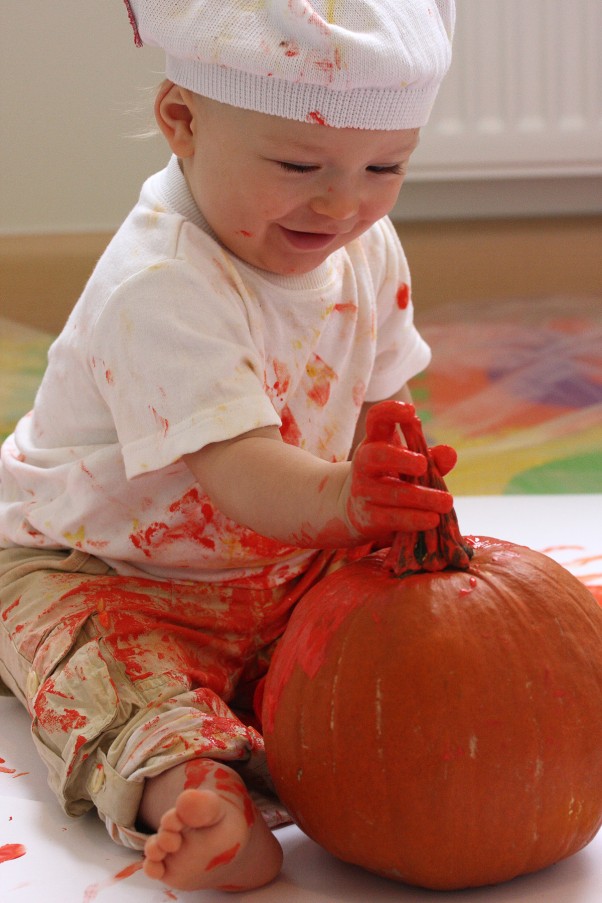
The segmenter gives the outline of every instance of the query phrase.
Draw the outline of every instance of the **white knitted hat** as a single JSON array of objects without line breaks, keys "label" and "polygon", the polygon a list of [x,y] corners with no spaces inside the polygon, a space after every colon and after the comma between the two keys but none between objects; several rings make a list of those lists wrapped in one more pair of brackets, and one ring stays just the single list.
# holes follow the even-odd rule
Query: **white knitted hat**
[{"label": "white knitted hat", "polygon": [[240,0],[125,0],[137,43],[158,46],[166,51],[166,75],[171,81],[194,92],[231,105],[291,119],[352,128],[395,130],[425,125],[440,84],[449,65],[455,13],[455,0]]}]

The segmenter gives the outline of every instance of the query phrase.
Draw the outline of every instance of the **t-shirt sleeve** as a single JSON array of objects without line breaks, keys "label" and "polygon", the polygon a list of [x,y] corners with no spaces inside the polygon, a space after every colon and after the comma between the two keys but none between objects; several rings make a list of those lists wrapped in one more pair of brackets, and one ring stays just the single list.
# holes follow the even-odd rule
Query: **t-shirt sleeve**
[{"label": "t-shirt sleeve", "polygon": [[243,300],[232,285],[220,276],[218,263],[204,274],[182,259],[167,259],[132,276],[113,293],[99,317],[92,333],[90,353],[97,385],[112,414],[128,478],[168,466],[187,453],[191,453],[211,443],[235,437],[255,428],[281,423],[264,390],[264,367],[262,356],[253,339],[252,330]]},{"label": "t-shirt sleeve", "polygon": [[376,317],[376,356],[371,378],[367,387],[365,400],[373,402],[389,397],[394,394],[413,377],[429,364],[431,357],[430,349],[414,325],[414,312],[411,295],[411,280],[407,261],[396,232],[389,219],[385,218],[378,223],[373,236],[381,238],[379,250],[373,249],[372,254],[381,261],[381,270],[376,272],[377,286]]}]

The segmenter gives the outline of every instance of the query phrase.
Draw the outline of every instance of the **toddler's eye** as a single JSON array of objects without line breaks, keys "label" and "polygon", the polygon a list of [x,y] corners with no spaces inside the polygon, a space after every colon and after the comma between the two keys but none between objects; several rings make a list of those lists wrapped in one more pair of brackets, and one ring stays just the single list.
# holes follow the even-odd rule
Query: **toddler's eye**
[{"label": "toddler's eye", "polygon": [[299,164],[283,161],[277,161],[279,166],[283,169],[289,172],[302,173],[310,172],[316,169],[316,167],[311,165]]},{"label": "toddler's eye", "polygon": [[367,167],[368,171],[372,172],[376,174],[384,174],[399,175],[403,174],[404,170],[403,166],[400,164],[396,164],[389,166],[371,166]]}]

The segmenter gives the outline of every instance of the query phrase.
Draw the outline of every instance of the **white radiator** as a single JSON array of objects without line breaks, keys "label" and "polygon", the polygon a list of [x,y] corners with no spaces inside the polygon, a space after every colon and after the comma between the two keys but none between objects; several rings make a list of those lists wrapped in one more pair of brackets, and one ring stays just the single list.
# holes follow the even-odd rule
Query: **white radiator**
[{"label": "white radiator", "polygon": [[409,180],[505,178],[602,175],[602,0],[457,0],[457,23],[452,66],[438,96],[429,125],[424,129],[421,144],[413,159]]}]

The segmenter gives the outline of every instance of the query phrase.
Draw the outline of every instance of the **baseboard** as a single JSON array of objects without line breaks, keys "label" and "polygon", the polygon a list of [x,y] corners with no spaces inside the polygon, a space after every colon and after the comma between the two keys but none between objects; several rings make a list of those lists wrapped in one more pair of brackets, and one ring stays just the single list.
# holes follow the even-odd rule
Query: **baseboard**
[{"label": "baseboard", "polygon": [[[534,297],[555,294],[602,295],[602,272],[600,249],[602,245],[602,216],[531,219],[417,222],[400,222],[397,227],[410,262],[417,316],[436,305],[456,301],[482,299],[487,302],[510,297]],[[0,315],[53,332],[60,329],[98,259],[112,236],[108,233],[79,234],[0,236]]]},{"label": "baseboard", "polygon": [[95,264],[112,236],[108,233],[0,236],[0,270],[1,276],[0,315],[55,333],[59,331],[82,290]]},{"label": "baseboard", "polygon": [[528,299],[561,295],[602,297],[602,216],[535,218],[523,219],[398,223],[397,228],[409,260],[412,274],[414,299],[418,319],[421,312],[449,302],[482,300],[486,303],[512,298]]}]

